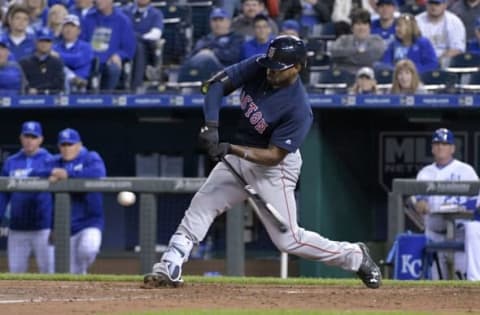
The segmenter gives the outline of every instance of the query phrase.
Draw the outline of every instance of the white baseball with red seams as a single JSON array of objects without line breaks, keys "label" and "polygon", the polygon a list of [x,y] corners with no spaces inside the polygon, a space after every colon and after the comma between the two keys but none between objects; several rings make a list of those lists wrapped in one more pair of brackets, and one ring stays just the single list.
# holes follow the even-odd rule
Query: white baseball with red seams
[{"label": "white baseball with red seams", "polygon": [[123,206],[130,206],[134,204],[136,200],[136,197],[134,193],[129,191],[123,191],[119,193],[118,192],[117,199],[118,203]]}]

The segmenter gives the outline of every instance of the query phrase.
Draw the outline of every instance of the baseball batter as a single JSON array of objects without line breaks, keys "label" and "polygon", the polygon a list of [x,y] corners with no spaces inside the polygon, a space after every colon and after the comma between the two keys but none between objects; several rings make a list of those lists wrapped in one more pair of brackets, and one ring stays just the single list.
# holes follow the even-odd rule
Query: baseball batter
[{"label": "baseball batter", "polygon": [[[206,125],[200,131],[200,141],[211,157],[218,160],[223,156],[266,201],[274,206],[288,223],[288,232],[282,234],[268,216],[260,214],[260,218],[273,242],[279,250],[355,272],[369,288],[378,288],[381,283],[380,271],[369,255],[366,245],[332,241],[298,226],[294,191],[299,177],[302,161],[299,149],[312,123],[313,117],[306,91],[299,77],[299,73],[306,65],[306,49],[302,40],[294,36],[282,35],[270,41],[267,54],[252,57],[229,67],[209,80],[209,88],[205,98],[204,114]],[[242,186],[232,174],[223,162],[219,162],[211,172],[205,183],[194,196],[177,230],[171,238],[167,249],[160,261],[153,266],[153,272],[144,276],[144,282],[152,286],[178,286],[182,284],[182,264],[187,261],[193,245],[203,240],[214,219],[237,204],[246,200],[247,195]],[[240,87],[240,122],[234,144],[219,142],[218,129],[219,111],[223,96],[229,94]]]},{"label": "baseball batter", "polygon": [[[10,207],[10,221],[7,247],[9,269],[10,273],[24,273],[28,271],[28,261],[33,252],[40,273],[54,273],[54,250],[49,241],[53,221],[53,210],[52,195],[47,192],[30,193],[20,192],[12,193],[0,193],[0,221],[4,216],[8,203]],[[7,176],[13,178],[26,178],[32,176],[35,170],[44,167],[46,162],[51,156],[47,150],[41,147],[43,136],[41,124],[35,121],[28,121],[22,124],[20,139],[22,146],[21,150],[7,159],[4,164],[1,176]]]},{"label": "baseball batter", "polygon": [[[417,175],[417,180],[432,181],[430,180],[443,181],[477,181],[478,177],[474,169],[469,165],[453,158],[455,147],[454,136],[452,132],[445,128],[440,128],[433,133],[432,140],[432,152],[434,159],[433,163],[422,168]],[[446,220],[440,215],[434,213],[441,212],[442,208],[454,206],[463,206],[467,208],[475,208],[474,198],[470,198],[466,196],[432,195],[434,196],[419,196],[415,205],[416,210],[421,214],[425,215],[425,233],[428,239],[432,241],[444,241],[446,236]],[[466,273],[469,280],[480,280],[480,253],[478,249],[480,245],[480,234],[475,231],[474,226],[479,222],[465,222],[465,220],[458,220],[457,224],[462,228],[457,231],[463,231],[464,224],[466,233],[461,232],[456,235],[456,240],[463,240],[465,234],[465,243],[469,245],[465,247],[465,254],[461,252],[455,253],[455,269],[461,277]],[[440,263],[440,268],[443,278],[451,277],[448,273],[446,252],[439,252],[438,255]],[[432,279],[439,279],[439,275],[436,268],[432,268]]]}]

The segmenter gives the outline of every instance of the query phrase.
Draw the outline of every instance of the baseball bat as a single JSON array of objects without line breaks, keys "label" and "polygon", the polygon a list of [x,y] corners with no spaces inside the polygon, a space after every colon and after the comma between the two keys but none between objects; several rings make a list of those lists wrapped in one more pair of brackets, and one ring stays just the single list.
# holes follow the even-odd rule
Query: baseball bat
[{"label": "baseball bat", "polygon": [[244,187],[245,190],[249,196],[248,201],[251,206],[258,216],[263,208],[264,212],[265,211],[281,233],[285,233],[288,231],[288,227],[283,217],[274,206],[264,200],[256,191],[253,187],[246,182],[246,181],[233,167],[223,156],[221,160],[227,167],[231,172]]}]

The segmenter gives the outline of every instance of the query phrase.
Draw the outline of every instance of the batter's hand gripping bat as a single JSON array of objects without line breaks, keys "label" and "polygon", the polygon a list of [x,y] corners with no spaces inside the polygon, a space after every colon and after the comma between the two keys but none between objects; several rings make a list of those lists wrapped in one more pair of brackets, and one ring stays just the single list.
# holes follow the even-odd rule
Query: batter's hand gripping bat
[{"label": "batter's hand gripping bat", "polygon": [[266,213],[277,227],[280,232],[283,233],[287,232],[288,228],[286,223],[281,215],[275,207],[264,200],[255,190],[252,186],[248,184],[245,180],[233,167],[223,156],[221,160],[244,187],[245,190],[249,196],[248,201],[250,205],[257,214],[258,215],[263,211]]}]

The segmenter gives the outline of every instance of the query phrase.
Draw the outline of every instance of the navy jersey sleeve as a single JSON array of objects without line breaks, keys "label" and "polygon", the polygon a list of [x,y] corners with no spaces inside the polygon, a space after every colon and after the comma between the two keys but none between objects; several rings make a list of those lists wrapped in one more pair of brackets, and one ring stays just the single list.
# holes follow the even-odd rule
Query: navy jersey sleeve
[{"label": "navy jersey sleeve", "polygon": [[[235,90],[243,85],[257,75],[261,68],[255,61],[258,56],[253,57],[245,60],[224,69],[231,82]],[[223,96],[223,86],[219,83],[215,83],[210,86],[205,98],[205,103],[203,108],[205,121],[212,121],[217,122],[219,118],[219,111],[221,104],[221,100]]]},{"label": "navy jersey sleeve", "polygon": [[244,60],[238,63],[226,68],[225,71],[233,84],[234,88],[239,88],[257,75],[259,71],[263,70],[263,67],[256,63],[256,59],[262,55],[256,55],[252,57]]}]

